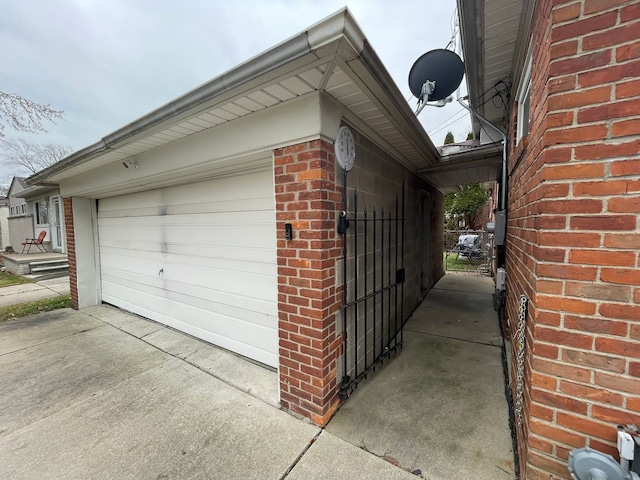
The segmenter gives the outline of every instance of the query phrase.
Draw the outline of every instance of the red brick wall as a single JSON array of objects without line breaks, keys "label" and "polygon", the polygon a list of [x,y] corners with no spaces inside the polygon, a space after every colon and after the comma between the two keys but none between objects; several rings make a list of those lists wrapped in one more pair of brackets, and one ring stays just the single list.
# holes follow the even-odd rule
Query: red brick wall
[{"label": "red brick wall", "polygon": [[[337,235],[335,213],[341,211],[342,197],[340,187],[336,184],[333,145],[322,139],[274,150],[274,166],[276,201],[279,318],[280,389],[281,405],[288,410],[308,418],[315,424],[324,425],[339,406],[337,370],[337,361],[342,351],[342,337],[336,332],[336,314],[342,305],[342,288],[336,285],[336,261],[342,256],[342,239]],[[292,223],[293,240],[285,240],[285,223]]]},{"label": "red brick wall", "polygon": [[67,249],[68,262],[69,266],[70,288],[70,294],[73,308],[78,310],[77,268],[75,246],[75,236],[73,214],[73,209],[72,198],[66,196],[63,200]]},{"label": "red brick wall", "polygon": [[[532,26],[532,126],[529,136],[515,146],[511,141],[509,161],[509,211],[506,266],[508,275],[506,314],[513,332],[517,328],[518,296],[523,293],[530,299],[527,319],[524,426],[519,432],[522,479],[568,479],[567,460],[569,451],[586,446],[615,455],[616,424],[640,423],[640,239],[638,216],[640,209],[640,119],[640,40],[640,3],[628,1],[578,0],[544,0],[537,3]],[[512,111],[510,138],[515,139],[515,107]]]}]

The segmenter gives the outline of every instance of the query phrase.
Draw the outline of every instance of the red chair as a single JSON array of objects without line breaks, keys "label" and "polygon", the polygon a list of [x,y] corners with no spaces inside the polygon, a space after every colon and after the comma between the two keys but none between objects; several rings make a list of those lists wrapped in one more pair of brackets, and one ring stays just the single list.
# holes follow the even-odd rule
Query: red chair
[{"label": "red chair", "polygon": [[37,238],[33,239],[28,238],[20,244],[23,246],[22,253],[23,254],[25,253],[25,249],[27,249],[27,254],[28,254],[32,245],[36,245],[43,254],[47,252],[46,248],[42,245],[45,237],[46,237],[46,231],[41,231]]}]

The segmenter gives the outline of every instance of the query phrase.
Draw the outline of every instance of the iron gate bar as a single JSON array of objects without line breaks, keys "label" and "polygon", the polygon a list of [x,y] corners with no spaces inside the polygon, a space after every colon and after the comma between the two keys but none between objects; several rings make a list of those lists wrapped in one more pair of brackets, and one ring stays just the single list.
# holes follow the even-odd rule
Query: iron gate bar
[{"label": "iron gate bar", "polygon": [[[379,218],[374,207],[371,216],[366,205],[361,215],[358,210],[358,191],[353,191],[353,202],[354,212],[351,218],[342,213],[338,232],[343,235],[343,313],[344,351],[343,355],[344,373],[340,390],[340,396],[345,399],[369,373],[403,346],[404,306],[404,283],[405,279],[404,258],[405,223],[405,187],[403,182],[402,189],[402,208],[399,204],[398,194],[395,198],[395,215],[390,207],[386,215],[383,207]],[[353,261],[348,263],[348,250],[347,231],[352,222],[354,227],[353,240]],[[348,320],[350,312],[353,312],[352,359],[349,355],[349,324]],[[347,268],[351,262],[353,272],[353,294],[349,296]],[[359,334],[361,330],[363,335],[362,346],[365,348],[361,359],[358,354]],[[378,302],[380,303],[379,316],[380,328],[378,350],[376,326],[378,319]],[[368,306],[372,300],[371,346],[369,340],[370,316]],[[358,282],[360,264],[363,268],[364,280],[362,285]],[[377,283],[378,254],[380,258],[380,286]],[[361,260],[359,246],[361,240],[364,251]],[[384,339],[385,319],[387,327],[386,344]],[[380,236],[380,248],[378,252],[378,231]],[[372,274],[372,287],[367,277]],[[346,205],[346,174],[345,176],[345,207]],[[359,286],[363,287],[363,294],[359,293]],[[385,250],[385,233],[387,237],[387,245]],[[385,315],[385,293],[386,295],[386,318]],[[388,267],[385,272],[385,259]],[[369,249],[373,242],[373,250]],[[385,286],[385,274],[387,282]]]},{"label": "iron gate bar", "polygon": [[[354,263],[355,267],[354,282],[354,294],[357,299],[358,293],[358,273],[357,269],[358,249],[358,239],[357,234],[358,230],[357,211],[358,213],[357,191],[354,191],[354,209],[355,213],[354,224],[356,235],[355,233],[354,250]],[[357,349],[358,337],[358,301],[354,305],[354,316],[355,320],[354,325],[354,351],[356,352],[355,369],[355,375],[357,378],[358,374]]]}]

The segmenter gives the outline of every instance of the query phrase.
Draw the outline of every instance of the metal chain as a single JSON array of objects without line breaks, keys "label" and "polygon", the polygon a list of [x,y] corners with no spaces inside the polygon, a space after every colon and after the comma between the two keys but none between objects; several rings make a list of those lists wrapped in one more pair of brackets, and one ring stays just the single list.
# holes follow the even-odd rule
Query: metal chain
[{"label": "metal chain", "polygon": [[524,295],[520,295],[520,307],[518,321],[518,326],[515,334],[516,344],[516,358],[517,362],[516,377],[516,392],[515,413],[518,427],[521,428],[523,423],[522,414],[523,407],[524,379],[525,340],[526,320],[528,298]]}]

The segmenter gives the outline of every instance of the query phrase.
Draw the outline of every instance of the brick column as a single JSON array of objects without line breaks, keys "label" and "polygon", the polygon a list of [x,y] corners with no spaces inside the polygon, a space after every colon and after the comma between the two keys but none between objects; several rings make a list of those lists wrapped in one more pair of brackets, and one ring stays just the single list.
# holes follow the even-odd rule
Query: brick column
[{"label": "brick column", "polygon": [[[342,253],[342,241],[336,230],[336,216],[341,207],[342,197],[340,187],[336,184],[333,145],[322,139],[274,150],[274,167],[276,202],[279,321],[279,376],[281,405],[292,412],[307,418],[317,425],[325,425],[339,405],[337,370],[337,362],[342,352],[342,337],[337,331],[337,314],[342,304],[342,287],[336,279],[336,264]],[[285,222],[292,225],[293,236],[292,240],[285,240]]]},{"label": "brick column", "polygon": [[71,197],[64,197],[63,202],[67,250],[69,268],[70,286],[70,294],[73,308],[78,310],[78,296],[77,273],[77,269],[75,243],[75,237],[73,213],[73,203]]}]

